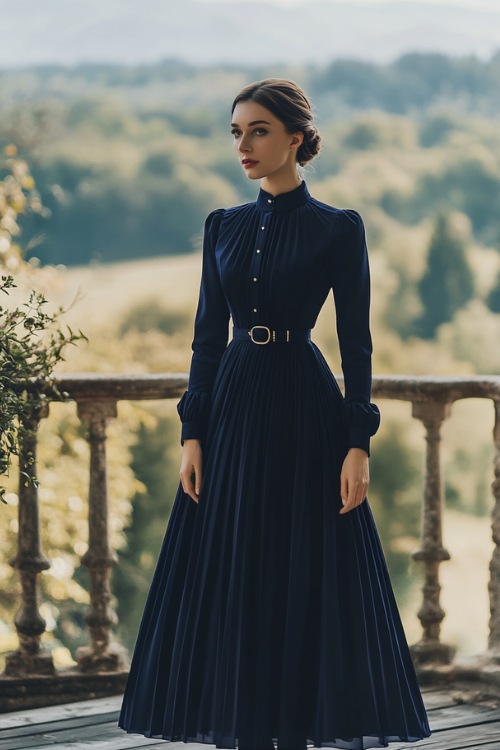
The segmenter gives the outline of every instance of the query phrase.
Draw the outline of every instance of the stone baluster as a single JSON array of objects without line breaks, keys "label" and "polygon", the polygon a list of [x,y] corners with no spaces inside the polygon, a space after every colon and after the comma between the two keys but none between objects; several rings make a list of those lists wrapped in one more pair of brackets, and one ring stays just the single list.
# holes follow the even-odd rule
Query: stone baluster
[{"label": "stone baluster", "polygon": [[423,562],[425,567],[425,579],[423,587],[423,602],[418,614],[423,630],[422,639],[412,646],[412,655],[416,663],[423,665],[436,663],[447,664],[453,660],[455,648],[440,641],[440,629],[445,613],[440,604],[439,567],[442,561],[451,559],[449,553],[442,545],[442,520],[443,492],[441,476],[440,454],[441,426],[450,413],[452,404],[435,399],[426,401],[416,401],[412,403],[412,415],[423,422],[426,432],[426,461],[421,546],[412,555],[413,559]]},{"label": "stone baluster", "polygon": [[494,449],[494,479],[492,483],[492,489],[494,500],[494,505],[492,513],[492,536],[495,546],[490,565],[490,574],[489,589],[490,603],[489,640],[488,647],[490,654],[500,661],[500,400],[494,400],[495,420],[493,431]]},{"label": "stone baluster", "polygon": [[36,457],[37,447],[37,431],[40,419],[48,415],[48,407],[43,407],[34,414],[24,434],[21,438],[19,462],[18,549],[16,557],[9,562],[20,574],[22,592],[21,597],[21,606],[14,619],[19,639],[18,649],[6,655],[5,674],[10,677],[23,677],[35,675],[53,675],[54,666],[51,654],[41,647],[41,640],[46,624],[39,610],[39,574],[50,567],[50,561],[41,553],[40,538],[40,521],[37,483],[27,479],[27,475],[37,477]]},{"label": "stone baluster", "polygon": [[109,420],[117,416],[116,401],[83,401],[78,404],[78,414],[83,423],[87,426],[90,451],[89,516],[89,539],[88,550],[83,556],[81,562],[90,572],[90,605],[85,618],[90,634],[90,644],[77,650],[77,663],[84,672],[111,672],[124,669],[127,665],[126,654],[123,647],[111,641],[111,627],[117,623],[117,617],[112,605],[110,585],[111,568],[116,562],[116,556],[110,549],[109,536],[106,464],[106,427]]}]

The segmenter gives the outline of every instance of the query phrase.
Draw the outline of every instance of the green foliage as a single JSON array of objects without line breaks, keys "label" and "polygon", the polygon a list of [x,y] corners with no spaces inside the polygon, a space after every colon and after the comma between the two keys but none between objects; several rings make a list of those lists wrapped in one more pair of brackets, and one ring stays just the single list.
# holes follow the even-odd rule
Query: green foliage
[{"label": "green foliage", "polygon": [[36,256],[46,263],[84,264],[93,260],[110,261],[188,252],[192,251],[192,236],[202,229],[204,218],[213,206],[213,178],[209,176],[198,184],[178,174],[175,159],[165,152],[156,152],[145,157],[131,180],[124,180],[116,164],[100,168],[61,159],[52,173],[56,181],[49,190],[43,192],[43,199],[52,216],[50,231],[36,249]]},{"label": "green foliage", "polygon": [[413,190],[403,193],[397,190],[388,190],[382,194],[380,204],[387,213],[402,222],[414,224],[428,217],[430,212],[434,213],[438,210],[448,212],[453,210],[465,213],[471,220],[473,229],[479,240],[489,245],[498,245],[500,238],[497,216],[498,207],[500,200],[500,176],[486,160],[468,156],[466,152],[456,157],[452,163],[440,169],[435,167],[415,177]]},{"label": "green foliage", "polygon": [[[21,307],[0,307],[0,476],[8,474],[13,456],[19,455],[23,442],[49,394],[62,398],[52,376],[54,368],[63,358],[63,351],[68,346],[86,337],[80,332],[76,333],[68,326],[64,331],[59,325],[62,308],[53,313],[46,312],[47,299],[40,292],[32,291],[27,302]],[[5,147],[5,163],[1,166],[0,195],[0,263],[4,268],[18,270],[23,262],[21,249],[14,239],[20,234],[19,216],[28,212],[32,214],[43,214],[44,208],[26,161],[18,157],[16,145],[10,144]],[[7,296],[16,286],[13,275],[3,275],[0,282],[0,294]],[[27,470],[24,478],[26,482],[37,481],[29,469],[34,463],[33,456],[24,456]],[[0,487],[0,500],[4,500],[5,487]]]},{"label": "green foliage", "polygon": [[141,166],[140,171],[142,174],[163,178],[172,176],[174,169],[174,158],[169,152],[159,151],[148,155]]},{"label": "green foliage", "polygon": [[407,442],[399,424],[393,423],[385,426],[384,432],[374,440],[372,454],[370,460],[370,484],[369,497],[376,519],[384,550],[394,583],[402,599],[408,587],[409,555],[418,545],[420,530],[421,498],[422,488],[420,456],[416,456]]},{"label": "green foliage", "polygon": [[500,272],[497,276],[495,285],[490,291],[487,301],[488,306],[491,311],[495,313],[500,313]]},{"label": "green foliage", "polygon": [[[38,92],[22,105],[25,118],[39,124],[38,133],[47,128],[42,158],[37,157],[34,172],[42,201],[52,215],[49,228],[42,214],[27,216],[24,223],[31,235],[41,235],[36,248],[27,253],[45,263],[73,265],[189,252],[209,210],[254,199],[256,184],[245,177],[232,152],[229,130],[230,100],[241,84],[278,71],[222,66],[206,69],[168,60],[154,65],[126,66],[82,65],[70,70],[55,65],[31,70]],[[500,75],[500,54],[487,61],[412,53],[384,66],[350,60],[336,61],[325,67],[310,67],[299,70],[281,66],[278,74],[298,79],[312,95],[324,141],[322,153],[306,172],[313,189],[335,204],[357,206],[372,213],[381,211],[402,225],[417,225],[439,210],[463,212],[470,217],[477,241],[497,248],[500,244],[497,215],[500,198],[500,172],[496,155],[500,147],[496,118],[499,108],[496,92]],[[16,102],[5,98],[0,133],[0,143],[16,131],[17,121],[9,121]],[[6,72],[7,91],[18,89],[15,70]],[[36,120],[36,111],[42,104],[46,110],[43,121]]]},{"label": "green foliage", "polygon": [[[8,474],[13,455],[18,455],[24,438],[31,424],[50,394],[60,398],[64,397],[58,390],[53,377],[53,369],[63,358],[63,352],[68,344],[72,344],[86,337],[81,332],[75,333],[68,327],[63,331],[57,324],[63,309],[48,314],[45,310],[46,300],[42,294],[32,291],[27,302],[20,308],[9,309],[0,305],[0,475]],[[1,276],[0,292],[7,295],[15,285],[13,276]],[[37,481],[33,474],[25,474],[25,481]],[[5,488],[0,487],[0,500],[4,498]]]},{"label": "green foliage", "polygon": [[[387,299],[385,310],[384,321],[389,328],[395,331],[403,339],[407,339],[417,333],[415,329],[415,319],[416,315],[415,306],[415,285],[403,271],[399,270],[396,276],[397,281],[396,288],[392,295]],[[418,297],[417,299],[417,312],[418,310]]]},{"label": "green foliage", "polygon": [[117,596],[120,627],[120,639],[130,651],[133,647],[140,620],[172,506],[174,497],[179,483],[177,465],[169,454],[169,446],[178,443],[179,431],[177,420],[161,416],[153,425],[144,421],[139,424],[136,443],[132,448],[132,469],[144,488],[133,497],[131,523],[126,529],[126,547],[120,554],[120,565],[113,571],[113,589]]},{"label": "green foliage", "polygon": [[[172,102],[181,102],[181,109],[190,113],[185,121],[187,127],[202,128],[206,113],[204,106],[207,101],[230,102],[229,95],[246,82],[273,75],[300,79],[322,108],[327,106],[329,111],[364,110],[375,108],[398,114],[410,114],[451,100],[463,111],[498,115],[500,104],[497,94],[500,75],[500,51],[484,61],[474,57],[459,57],[433,53],[409,53],[386,65],[350,59],[335,60],[324,66],[309,66],[297,71],[297,65],[266,66],[216,65],[199,67],[171,58],[156,63],[131,66],[95,63],[65,67],[61,65],[36,66],[29,69],[34,98],[45,99],[56,93],[59,100],[75,102],[75,91],[78,97],[88,99],[87,108],[91,106],[96,93],[106,89],[112,95],[118,92],[132,102],[147,102],[150,109],[155,110],[159,99],[165,101],[172,110]],[[14,69],[2,71],[6,91],[17,91],[26,76],[26,68],[19,72]],[[73,113],[72,126],[78,126],[83,111],[78,109]]]},{"label": "green foliage", "polygon": [[449,351],[456,361],[467,363],[467,371],[471,370],[478,374],[496,374],[500,372],[500,347],[491,343],[500,341],[500,315],[489,310],[482,300],[476,298],[470,301],[458,311],[451,322],[440,327],[436,339],[436,349],[443,351]]},{"label": "green foliage", "polygon": [[22,263],[22,251],[16,239],[21,232],[19,217],[24,214],[43,214],[45,210],[40,200],[40,196],[35,186],[35,182],[25,159],[19,158],[16,145],[9,143],[4,146],[5,159],[0,164],[0,266],[11,272],[18,270]]},{"label": "green foliage", "polygon": [[444,113],[434,114],[427,118],[422,124],[420,130],[420,143],[425,148],[431,148],[443,144],[448,136],[457,128],[457,118],[448,113]]},{"label": "green foliage", "polygon": [[350,108],[355,110],[376,108],[398,114],[412,113],[429,108],[444,101],[453,101],[464,110],[498,113],[499,103],[496,94],[500,72],[500,53],[493,56],[489,61],[483,62],[475,58],[455,58],[435,53],[409,53],[388,65],[384,66],[353,60],[336,60],[324,69],[314,70],[310,75],[310,88],[315,98],[321,98],[328,94],[338,109]]},{"label": "green foliage", "polygon": [[361,150],[368,150],[379,144],[379,134],[375,125],[368,122],[358,122],[350,131],[344,140],[344,145],[350,148]]},{"label": "green foliage", "polygon": [[497,244],[500,239],[500,233],[498,229],[498,221],[493,217],[500,203],[500,176],[494,172],[491,165],[481,159],[465,157],[451,166],[441,175],[434,180],[429,176],[423,182],[420,189],[421,196],[426,195],[428,201],[430,197],[435,201],[435,205],[443,202],[443,196],[448,196],[448,206],[464,213],[471,219],[473,227],[479,237],[488,244]]},{"label": "green foliage", "polygon": [[431,241],[428,254],[427,270],[419,283],[420,296],[424,310],[422,315],[417,324],[420,335],[425,338],[433,338],[438,327],[443,323],[450,321],[458,310],[473,296],[474,290],[472,275],[465,254],[465,248],[461,239],[454,234],[450,228],[448,218],[441,213],[436,219],[434,231]]}]

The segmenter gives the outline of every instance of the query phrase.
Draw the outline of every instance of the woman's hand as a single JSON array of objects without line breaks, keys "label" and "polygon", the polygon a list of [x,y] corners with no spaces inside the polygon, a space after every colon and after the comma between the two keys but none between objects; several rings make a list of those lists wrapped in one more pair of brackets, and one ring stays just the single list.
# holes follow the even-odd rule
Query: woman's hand
[{"label": "woman's hand", "polygon": [[202,475],[202,452],[200,443],[198,439],[186,439],[184,441],[180,471],[180,476],[183,490],[198,504]]},{"label": "woman's hand", "polygon": [[360,504],[365,500],[367,494],[369,483],[369,458],[367,452],[360,448],[351,448],[348,452],[343,463],[341,473],[341,482],[340,491],[343,507],[339,512],[343,514],[347,513]]}]

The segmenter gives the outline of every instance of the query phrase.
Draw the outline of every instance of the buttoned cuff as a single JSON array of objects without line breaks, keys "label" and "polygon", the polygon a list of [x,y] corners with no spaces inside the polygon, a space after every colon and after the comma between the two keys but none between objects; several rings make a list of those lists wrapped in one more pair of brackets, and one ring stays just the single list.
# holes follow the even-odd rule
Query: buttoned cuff
[{"label": "buttoned cuff", "polygon": [[370,455],[370,434],[365,430],[359,427],[351,426],[348,430],[348,449],[353,448],[360,448],[366,451],[369,457]]},{"label": "buttoned cuff", "polygon": [[185,440],[190,439],[195,439],[202,440],[202,427],[200,423],[192,421],[194,422],[186,422],[182,424],[181,429],[181,445],[183,446]]}]

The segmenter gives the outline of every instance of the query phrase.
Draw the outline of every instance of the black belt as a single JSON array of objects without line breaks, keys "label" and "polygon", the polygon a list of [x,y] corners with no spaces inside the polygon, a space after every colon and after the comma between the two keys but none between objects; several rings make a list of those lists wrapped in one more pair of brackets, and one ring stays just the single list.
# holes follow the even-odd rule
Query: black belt
[{"label": "black belt", "polygon": [[263,325],[255,325],[250,328],[239,328],[233,327],[233,338],[237,340],[252,342],[255,344],[282,343],[305,342],[311,340],[311,329],[293,330],[275,330]]}]

